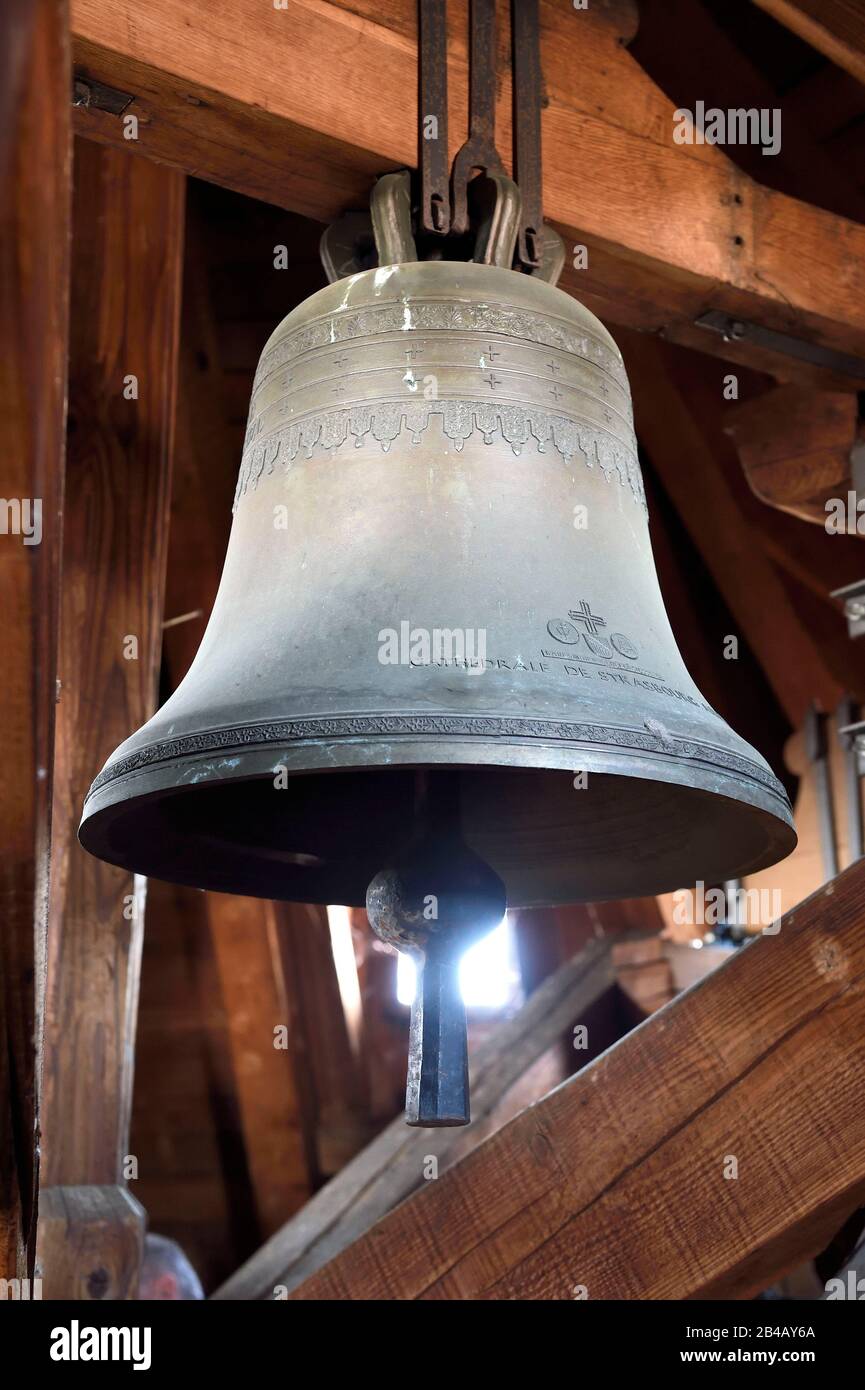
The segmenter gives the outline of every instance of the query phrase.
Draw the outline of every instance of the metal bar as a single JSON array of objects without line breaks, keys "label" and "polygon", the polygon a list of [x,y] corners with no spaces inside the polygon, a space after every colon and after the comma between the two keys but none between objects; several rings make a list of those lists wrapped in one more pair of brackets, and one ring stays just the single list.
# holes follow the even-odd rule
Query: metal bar
[{"label": "metal bar", "polygon": [[541,266],[543,241],[542,230],[541,71],[538,0],[512,0],[512,10],[514,175],[520,190],[522,205],[517,251],[519,261],[526,269],[535,270]]},{"label": "metal bar", "polygon": [[421,226],[424,231],[438,235],[446,235],[450,229],[451,216],[449,182],[447,104],[447,25],[446,0],[418,0],[419,52],[419,165],[421,172]]},{"label": "metal bar", "polygon": [[121,116],[135,99],[134,95],[111,87],[87,77],[80,76],[76,74],[73,81],[72,103],[73,107],[85,107],[117,116]]},{"label": "metal bar", "polygon": [[504,174],[505,170],[495,145],[495,103],[497,54],[495,0],[471,0],[470,27],[470,93],[469,138],[455,156],[452,178],[452,227],[459,235],[469,230],[467,183],[475,172]]},{"label": "metal bar", "polygon": [[855,739],[848,729],[856,720],[855,707],[852,698],[848,695],[843,698],[836,711],[836,729],[838,738],[843,750],[845,788],[847,808],[849,847],[849,863],[853,863],[863,856],[863,821],[858,758]]},{"label": "metal bar", "polygon": [[459,969],[462,951],[445,949],[427,953],[420,968],[415,999],[412,1005],[406,1099],[406,1121],[408,1125],[429,1128],[469,1124],[470,1118],[468,1051],[465,1008],[460,990]]},{"label": "metal bar", "polygon": [[759,347],[804,361],[816,366],[858,379],[865,379],[865,361],[854,356],[753,323],[735,318],[721,311],[712,310],[703,314],[694,321],[696,326],[718,333],[727,341],[748,341]]},{"label": "metal bar", "polygon": [[806,718],[805,727],[807,753],[814,771],[817,796],[822,857],[825,883],[834,878],[839,873],[837,856],[833,805],[826,735],[826,716],[820,713],[812,705]]},{"label": "metal bar", "polygon": [[470,137],[495,150],[495,105],[496,83],[496,12],[495,0],[471,0],[470,11]]},{"label": "metal bar", "polygon": [[848,627],[848,635],[851,639],[855,639],[865,634],[865,579],[830,592],[830,597],[838,599],[842,602]]}]

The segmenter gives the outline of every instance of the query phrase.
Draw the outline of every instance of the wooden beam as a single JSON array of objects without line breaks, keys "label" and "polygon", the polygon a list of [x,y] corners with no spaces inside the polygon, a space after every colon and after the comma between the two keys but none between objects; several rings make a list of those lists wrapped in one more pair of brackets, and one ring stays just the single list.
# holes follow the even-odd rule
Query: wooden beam
[{"label": "wooden beam", "polygon": [[255,1250],[263,1239],[245,1151],[225,1009],[203,892],[150,879],[142,963],[131,1146],[139,1161],[138,1179],[131,1187],[148,1212],[149,1229],[179,1242],[208,1290],[215,1287]]},{"label": "wooden beam", "polygon": [[[274,904],[275,938],[279,959],[276,967],[285,990],[285,1012],[291,1035],[299,1090],[303,1081],[306,1088],[313,1186],[317,1187],[344,1167],[371,1138],[368,1092],[360,1063],[360,1018],[353,1043],[338,976],[327,909],[312,904]],[[345,971],[355,969],[349,915],[345,908],[343,944],[346,952]],[[356,1004],[360,1005],[359,985]]]},{"label": "wooden beam", "polygon": [[173,470],[165,616],[168,621],[189,613],[197,616],[167,628],[162,639],[166,681],[172,690],[180,684],[199,646],[216,596],[230,532],[239,459],[226,428],[224,376],[220,359],[218,334],[211,309],[207,259],[207,232],[197,206],[196,187],[191,185],[188,197],[175,455]]},{"label": "wooden beam", "polygon": [[611,951],[619,987],[633,1008],[636,1019],[640,1021],[658,1010],[671,1000],[676,992],[670,962],[666,955],[664,942],[658,934],[631,937],[615,942]]},{"label": "wooden beam", "polygon": [[[693,109],[697,100],[703,100],[704,109],[727,108],[733,95],[735,108],[781,110],[782,139],[777,152],[767,159],[759,145],[739,144],[736,149],[736,164],[759,182],[766,177],[775,189],[859,221],[865,220],[865,197],[841,161],[835,161],[824,142],[831,132],[850,123],[861,111],[863,96],[860,90],[855,115],[843,107],[843,75],[823,67],[830,80],[800,102],[800,81],[780,94],[770,77],[759,65],[759,43],[747,44],[744,52],[716,16],[720,10],[699,0],[640,0],[640,25],[630,51],[665,92],[681,106]],[[681,43],[671,43],[671,35],[681,36]],[[771,30],[771,23],[759,27]]]},{"label": "wooden beam", "polygon": [[709,977],[685,992],[557,1090],[521,1115],[452,1170],[417,1193],[292,1294],[296,1299],[641,1299],[748,1298],[821,1249],[865,1193],[865,878],[863,860],[783,919],[778,934],[760,936]]},{"label": "wooden beam", "polygon": [[614,977],[607,944],[595,941],[542,984],[513,1018],[503,1023],[479,1053],[472,1067],[472,1125],[466,1130],[443,1129],[432,1131],[409,1128],[401,1115],[323,1189],[212,1296],[216,1299],[273,1299],[277,1288],[291,1290],[356,1240],[397,1203],[433,1176],[430,1158],[440,1173],[469,1143],[487,1135],[486,1122],[504,1095],[586,1010],[612,986]]},{"label": "wooden beam", "polygon": [[[761,544],[776,564],[795,577],[798,583],[827,604],[827,613],[833,610],[843,618],[840,606],[828,597],[834,589],[861,579],[863,558],[858,535],[832,536],[832,545],[827,547],[824,530],[811,526],[802,526],[797,519],[779,511],[771,517],[771,524],[761,527]],[[848,637],[846,671],[841,678],[845,684],[855,683],[857,663],[852,662],[853,652],[859,649],[850,646]],[[840,630],[846,635],[847,630],[845,621]],[[858,665],[858,675],[862,676],[862,667]],[[825,648],[826,632],[821,637]]]},{"label": "wooden beam", "polygon": [[0,798],[0,1160],[0,1277],[32,1277],[38,1188],[40,1088],[56,671],[56,641],[61,539],[66,388],[71,140],[68,93],[70,54],[66,0],[11,0],[0,8],[0,418],[3,423],[3,492],[0,539],[0,610],[3,614],[2,678],[0,682],[3,782]]},{"label": "wooden beam", "polygon": [[[770,570],[781,583],[787,607],[784,622],[787,632],[796,633],[788,621],[791,608],[803,640],[786,649],[767,624],[762,627],[759,646],[751,645],[769,680],[777,683],[779,668],[790,665],[793,650],[818,701],[828,710],[834,707],[841,689],[865,700],[865,646],[850,642],[839,605],[827,597],[832,588],[861,577],[861,549],[857,536],[835,535],[828,546],[824,533],[780,512],[772,512],[754,497],[741,473],[734,446],[723,428],[730,408],[722,393],[726,376],[713,361],[699,354],[661,348],[665,369],[692,421],[696,421],[708,449],[704,456],[680,457],[680,464],[693,475],[695,489],[702,494],[704,474],[712,479],[710,490],[720,481],[718,513],[713,512],[706,493],[702,527],[695,512],[690,526],[707,564],[716,563],[718,551],[727,548],[729,528],[738,527],[742,542],[747,537],[765,553],[754,561],[744,547],[739,551],[741,571],[760,586],[766,573],[762,560],[780,544],[786,552],[785,563]],[[812,572],[809,584],[790,577],[793,566]],[[765,602],[761,616],[774,613],[773,603]],[[750,616],[761,608],[751,595]],[[694,457],[703,457],[704,468],[694,469]],[[643,394],[640,401],[645,411],[651,403]],[[727,530],[720,525],[720,516],[727,516]],[[727,579],[732,587],[738,580],[731,573]],[[822,592],[818,592],[817,580],[823,580]],[[754,741],[762,748],[762,733]],[[797,726],[800,721],[793,715],[790,722]],[[748,617],[744,595],[740,601]]]},{"label": "wooden beam", "polygon": [[[842,498],[846,517],[848,490],[853,489],[851,455],[857,434],[857,399],[855,394],[805,391],[798,386],[780,386],[760,396],[731,407],[725,414],[725,431],[734,440],[749,487],[762,502],[825,528],[827,520],[827,500]],[[858,514],[854,512],[853,535]]]},{"label": "wooden beam", "polygon": [[407,1027],[407,1009],[394,1007],[397,990],[398,961],[395,953],[386,949],[374,936],[365,908],[348,908],[348,914],[354,948],[361,1003],[360,1015],[359,1050],[363,1089],[367,1099],[372,1132],[377,1133],[404,1110],[408,1038]]},{"label": "wooden beam", "polygon": [[830,61],[845,69],[861,83],[865,84],[865,6],[861,0],[755,0],[756,4],[779,22],[827,57]]},{"label": "wooden beam", "polygon": [[[707,426],[704,409],[697,407],[693,393],[680,390],[675,373],[686,355],[644,335],[624,334],[621,343],[632,386],[637,434],[684,524],[701,553],[741,631],[756,656],[793,726],[797,728],[814,698],[833,709],[843,691],[827,667],[813,635],[804,624],[736,500],[718,454],[718,434]],[[716,391],[720,410],[722,403],[722,384],[719,373]]]},{"label": "wooden beam", "polygon": [[[743,174],[715,146],[675,144],[673,107],[622,46],[633,33],[633,5],[591,6],[579,15],[554,0],[542,4],[543,61],[549,101],[543,116],[545,213],[561,230],[567,246],[588,245],[589,271],[567,270],[562,284],[614,323],[665,332],[668,337],[766,364],[779,374],[802,374],[793,361],[739,344],[732,349],[693,323],[707,306],[865,356],[865,227],[762,187]],[[153,157],[318,219],[329,220],[347,207],[365,203],[374,175],[415,161],[416,26],[414,0],[351,0],[351,4],[288,0],[285,9],[242,0],[212,5],[205,25],[195,0],[154,0],[143,13],[133,0],[106,7],[98,0],[74,0],[75,60],[78,71],[133,97],[126,114],[138,114],[138,147]],[[464,7],[452,8],[450,134],[455,148],[464,135],[467,77]],[[76,110],[77,129],[95,139],[119,144],[124,138],[123,118],[91,106]],[[502,150],[510,149],[510,88],[501,79],[498,134]]]},{"label": "wooden beam", "polygon": [[145,882],[95,859],[79,846],[76,833],[86,790],[109,753],[154,711],[157,694],[179,323],[185,183],[182,175],[130,154],[81,141],[76,145],[70,393],[70,432],[59,668],[60,685],[54,795],[54,858],[50,908],[43,1156],[45,1183],[54,1185],[121,1183],[128,1140]]},{"label": "wooden beam", "polygon": [[307,1200],[310,1189],[303,1120],[292,1044],[291,1027],[282,982],[275,904],[231,895],[207,893],[206,910],[226,1013],[241,1132],[261,1237],[271,1236]]},{"label": "wooden beam", "polygon": [[735,622],[698,548],[689,535],[650,463],[644,456],[644,481],[649,512],[650,536],[664,606],[685,665],[706,701],[746,740],[758,747],[772,767],[783,770],[783,747],[791,728],[757,658],[749,647],[741,648],[736,663],[724,659],[725,637],[735,630]]},{"label": "wooden beam", "polygon": [[146,1221],[144,1209],[125,1187],[105,1185],[54,1188],[43,1191],[40,1203],[38,1253],[38,1273],[43,1282],[42,1296],[45,1300],[102,1302],[137,1299]]}]

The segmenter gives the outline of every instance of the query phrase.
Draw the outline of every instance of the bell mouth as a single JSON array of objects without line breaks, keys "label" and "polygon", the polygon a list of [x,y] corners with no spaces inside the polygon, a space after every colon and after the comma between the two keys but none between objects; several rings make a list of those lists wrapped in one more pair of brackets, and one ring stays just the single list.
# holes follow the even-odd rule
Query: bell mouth
[{"label": "bell mouth", "polygon": [[[797,839],[783,789],[664,755],[547,750],[552,766],[538,766],[539,749],[449,745],[446,763],[458,766],[464,840],[504,879],[510,906],[537,906],[654,895],[693,885],[744,877],[787,856]],[[206,889],[281,900],[363,907],[369,882],[407,844],[412,832],[417,768],[442,766],[434,748],[391,748],[387,766],[353,766],[292,770],[288,755],[277,763],[284,775],[276,776],[272,751],[265,768],[251,749],[234,760],[228,779],[223,760],[204,762],[178,783],[178,766],[170,764],[108,781],[91,792],[78,836],[85,848],[107,861],[145,875]]]}]

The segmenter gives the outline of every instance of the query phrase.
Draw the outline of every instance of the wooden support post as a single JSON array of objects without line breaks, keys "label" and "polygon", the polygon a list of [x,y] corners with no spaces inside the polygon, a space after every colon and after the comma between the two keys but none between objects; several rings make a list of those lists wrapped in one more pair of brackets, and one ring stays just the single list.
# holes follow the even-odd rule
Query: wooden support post
[{"label": "wooden support post", "polygon": [[[92,1297],[82,1260],[106,1272],[112,1287],[133,1287],[128,1264],[139,1245],[127,1242],[128,1212],[139,1205],[114,1186],[137,1174],[127,1163],[145,882],[91,857],[77,844],[77,826],[87,786],[113,748],[154,711],[158,680],[178,338],[185,188],[183,176],[130,154],[82,142],[76,147],[70,400],[70,435],[59,663],[60,688],[54,797],[54,868],[50,901],[43,1158],[48,1218],[69,1214],[39,1238],[45,1283],[57,1297]],[[119,1237],[123,1260],[115,1271],[111,1247]]]},{"label": "wooden support post", "polygon": [[430,1180],[470,1146],[488,1135],[490,1118],[512,1087],[615,982],[607,944],[596,940],[542,984],[515,1016],[503,1023],[479,1053],[472,1067],[472,1124],[465,1130],[443,1128],[435,1131],[408,1128],[402,1115],[395,1120],[216,1292],[215,1299],[272,1299],[277,1289],[292,1289],[357,1239],[396,1204],[418,1187],[439,1185]]},{"label": "wooden support post", "polygon": [[123,1186],[69,1186],[44,1190],[40,1204],[37,1276],[42,1278],[42,1299],[93,1301],[133,1300],[137,1297],[146,1222],[146,1214],[140,1204]]},{"label": "wooden support post", "polygon": [[33,1273],[38,1182],[38,1132],[56,669],[56,637],[63,481],[68,305],[68,262],[71,143],[69,104],[70,50],[66,0],[10,0],[0,8],[0,417],[3,433],[3,497],[0,518],[0,609],[3,615],[0,692],[2,791],[0,795],[0,1056],[0,1278],[28,1278]]},{"label": "wooden support post", "polygon": [[70,398],[70,430],[59,670],[60,680],[54,806],[54,873],[51,893],[43,1154],[45,1182],[49,1185],[121,1182],[127,1149],[145,883],[90,856],[77,844],[77,826],[88,785],[110,752],[153,712],[157,693],[178,337],[185,190],[184,177],[128,153],[81,142],[76,145]]},{"label": "wooden support post", "polygon": [[522,1114],[437,1181],[429,1183],[292,1294],[300,1299],[724,1299],[750,1297],[823,1248],[865,1194],[865,863],[861,861],[783,918],[776,933],[760,936],[709,977],[685,992],[561,1087]]}]

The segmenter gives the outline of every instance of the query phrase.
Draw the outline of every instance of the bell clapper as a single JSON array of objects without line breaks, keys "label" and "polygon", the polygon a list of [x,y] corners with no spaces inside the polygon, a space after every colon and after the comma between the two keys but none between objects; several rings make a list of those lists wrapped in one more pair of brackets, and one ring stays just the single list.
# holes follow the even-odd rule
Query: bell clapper
[{"label": "bell clapper", "polygon": [[383,869],[372,879],[367,891],[367,909],[371,925],[381,940],[411,954],[418,964],[418,982],[411,1015],[405,1118],[411,1126],[430,1127],[462,1125],[470,1122],[466,1017],[459,986],[459,964],[465,949],[499,924],[507,906],[504,884],[492,868],[466,845],[461,835],[459,771],[445,768],[419,770],[416,832],[409,847],[390,868]]}]

